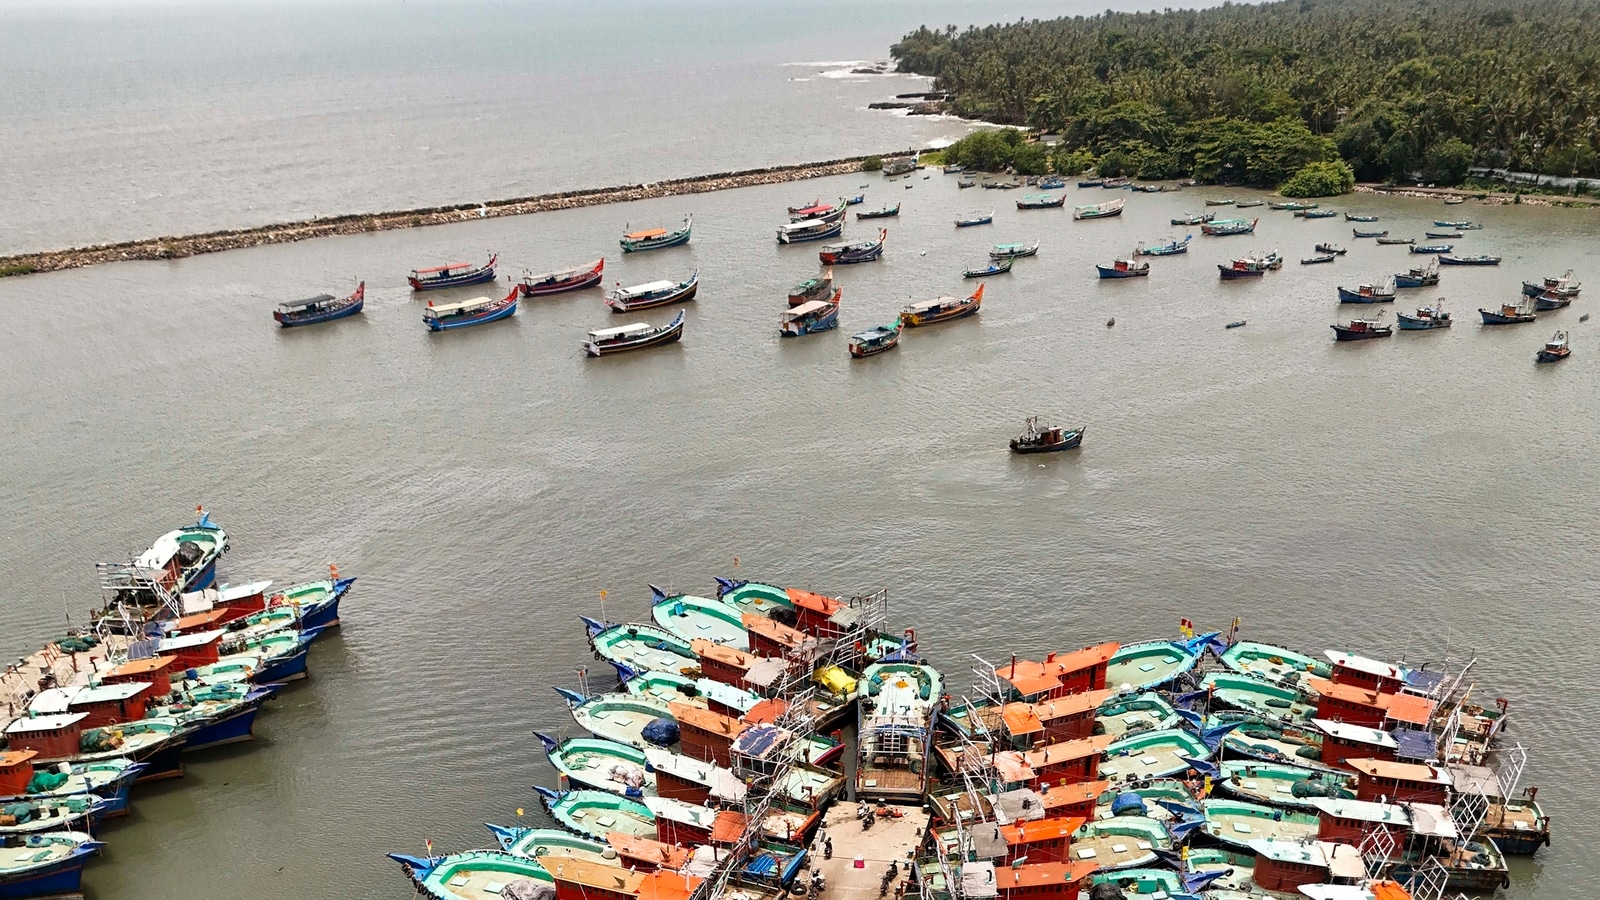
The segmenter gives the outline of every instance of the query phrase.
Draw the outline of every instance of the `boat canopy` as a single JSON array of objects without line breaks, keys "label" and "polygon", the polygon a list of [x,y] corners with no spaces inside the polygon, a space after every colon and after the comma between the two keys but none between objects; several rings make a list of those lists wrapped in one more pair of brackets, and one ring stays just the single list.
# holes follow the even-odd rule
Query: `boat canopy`
[{"label": "boat canopy", "polygon": [[1382,730],[1322,719],[1313,719],[1312,724],[1327,735],[1342,741],[1370,744],[1389,749],[1398,749],[1398,744],[1391,734]]},{"label": "boat canopy", "polygon": [[337,300],[333,295],[324,293],[302,300],[280,304],[278,308],[286,313],[315,307]]},{"label": "boat canopy", "polygon": [[805,217],[809,219],[813,217],[828,213],[835,211],[836,207],[830,204],[819,204],[814,205],[799,209],[792,210],[792,214]]},{"label": "boat canopy", "polygon": [[149,689],[152,685],[142,682],[130,682],[99,685],[86,688],[78,692],[71,703],[80,704],[126,700],[132,698]]},{"label": "boat canopy", "polygon": [[815,229],[832,227],[835,223],[830,222],[819,219],[808,219],[779,226],[778,231],[782,233],[789,234]]},{"label": "boat canopy", "polygon": [[893,329],[886,326],[879,326],[874,329],[857,333],[852,336],[851,340],[869,342],[881,339],[887,335],[892,333]]},{"label": "boat canopy", "polygon": [[599,268],[604,259],[588,264],[579,265],[563,269],[536,274],[531,273],[525,276],[526,279],[536,282],[559,280],[572,276],[592,272]]},{"label": "boat canopy", "polygon": [[646,230],[626,233],[623,237],[629,240],[639,240],[663,236],[669,233],[665,228],[657,228]]},{"label": "boat canopy", "polygon": [[667,280],[660,280],[625,288],[621,288],[614,292],[615,297],[621,299],[629,299],[672,289],[678,286],[678,282]]},{"label": "boat canopy", "polygon": [[163,638],[158,644],[158,652],[164,652],[202,646],[213,642],[219,639],[227,632],[224,628],[210,631],[200,632]]},{"label": "boat canopy", "polygon": [[654,326],[644,323],[634,323],[626,325],[594,330],[588,332],[590,339],[596,341],[604,341],[643,336],[654,330]]},{"label": "boat canopy", "polygon": [[68,686],[43,690],[29,702],[27,709],[30,713],[38,715],[60,714],[68,712],[73,701],[84,688],[80,686]]},{"label": "boat canopy", "polygon": [[813,300],[787,310],[784,314],[785,319],[794,319],[822,311],[833,306],[829,301]]},{"label": "boat canopy", "polygon": [[473,268],[473,264],[466,262],[458,262],[449,264],[438,266],[413,270],[412,275],[419,276],[448,271]]},{"label": "boat canopy", "polygon": [[4,730],[4,734],[15,735],[43,731],[52,731],[68,727],[78,723],[88,717],[88,713],[63,713],[45,715],[20,717],[11,722]]},{"label": "boat canopy", "polygon": [[961,302],[957,297],[945,296],[930,300],[922,301],[906,305],[904,312],[919,314]]},{"label": "boat canopy", "polygon": [[433,305],[428,308],[428,312],[432,313],[435,317],[442,315],[450,315],[480,308],[498,302],[492,298],[480,296],[472,299],[450,303]]}]

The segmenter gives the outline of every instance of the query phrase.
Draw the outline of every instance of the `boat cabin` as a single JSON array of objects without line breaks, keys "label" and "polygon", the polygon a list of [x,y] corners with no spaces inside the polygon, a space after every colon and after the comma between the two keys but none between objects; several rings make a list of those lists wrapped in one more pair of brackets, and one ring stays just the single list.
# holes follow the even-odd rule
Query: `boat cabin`
[{"label": "boat cabin", "polygon": [[844,601],[821,594],[790,588],[787,593],[793,605],[798,629],[819,638],[837,638],[853,627],[858,619],[853,608]]},{"label": "boat cabin", "polygon": [[616,852],[618,861],[629,870],[647,873],[663,869],[673,871],[681,870],[689,864],[694,852],[686,847],[676,846],[636,835],[619,832],[612,832],[607,835],[607,844]]},{"label": "boat cabin", "polygon": [[[1405,670],[1401,667],[1345,652],[1328,650],[1325,654],[1332,664],[1332,681],[1338,684],[1350,685],[1382,693],[1397,693],[1405,686]],[[1363,285],[1364,289],[1371,286]]]},{"label": "boat cabin", "polygon": [[1041,787],[1039,792],[1042,799],[1044,814],[1048,816],[1070,816],[1088,819],[1093,817],[1099,797],[1111,788],[1110,780],[1089,780],[1074,784],[1056,784]]},{"label": "boat cabin", "polygon": [[219,648],[227,632],[221,628],[209,631],[171,636],[161,639],[157,646],[158,653],[175,657],[177,665],[185,669],[196,668],[217,662],[221,656]]},{"label": "boat cabin", "polygon": [[812,300],[786,310],[782,315],[781,320],[787,322],[802,320],[818,316],[835,308],[832,302],[821,300]]},{"label": "boat cabin", "polygon": [[39,754],[35,750],[12,750],[0,752],[0,797],[13,797],[25,794],[33,775],[33,767],[31,761]]},{"label": "boat cabin", "polygon": [[626,302],[658,296],[671,291],[679,286],[678,282],[667,280],[660,280],[624,288],[620,288],[610,293],[610,299]]},{"label": "boat cabin", "polygon": [[687,845],[691,846],[711,843],[719,812],[707,807],[659,797],[648,797],[643,800],[654,816],[657,832],[657,839],[667,843]]},{"label": "boat cabin", "polygon": [[1051,652],[1043,662],[1013,659],[1010,665],[998,668],[997,675],[1011,686],[1015,700],[1033,703],[1058,699],[1074,694],[1105,689],[1108,662],[1121,646],[1115,642],[1108,642],[1063,654]]},{"label": "boat cabin", "polygon": [[1096,735],[1088,738],[1052,744],[1027,751],[1005,751],[995,754],[993,760],[1003,782],[1010,784],[1049,785],[1069,784],[1098,780],[1101,756],[1116,739],[1115,735]]},{"label": "boat cabin", "polygon": [[205,612],[215,609],[226,609],[231,614],[218,622],[218,626],[258,611],[264,610],[267,606],[266,591],[273,583],[270,579],[235,585],[230,585],[182,594],[180,599],[184,616]]},{"label": "boat cabin", "polygon": [[731,750],[734,740],[747,726],[737,720],[682,701],[673,701],[668,704],[670,713],[680,728],[680,751],[683,755],[725,768],[731,767]]},{"label": "boat cabin", "polygon": [[277,310],[287,316],[292,317],[310,315],[325,311],[339,304],[339,299],[330,294],[325,293],[298,301],[279,304]]},{"label": "boat cabin", "polygon": [[694,804],[709,805],[713,803],[741,803],[746,795],[745,785],[732,771],[693,757],[650,746],[643,751],[656,776],[657,796]]},{"label": "boat cabin", "polygon": [[925,317],[936,318],[941,314],[953,311],[972,303],[972,297],[963,299],[952,296],[942,296],[930,300],[920,301],[909,304],[902,309],[902,314],[921,318]]},{"label": "boat cabin", "polygon": [[702,675],[706,678],[763,695],[769,693],[787,671],[787,665],[783,660],[759,655],[718,644],[702,638],[696,638],[691,643],[692,650],[700,658]]},{"label": "boat cabin", "polygon": [[1367,877],[1360,850],[1356,846],[1322,841],[1304,841],[1255,839],[1248,844],[1255,855],[1252,880],[1257,887],[1264,890],[1290,892],[1305,884],[1322,884],[1331,882],[1351,884]]},{"label": "boat cabin", "polygon": [[12,751],[36,751],[39,760],[56,760],[74,757],[80,753],[80,740],[86,713],[63,713],[32,715],[20,717],[11,722],[3,732],[7,742],[8,749]]},{"label": "boat cabin", "polygon": [[1311,724],[1324,734],[1320,759],[1325,764],[1354,772],[1348,760],[1359,759],[1395,760],[1399,743],[1387,732],[1369,727],[1315,718]]},{"label": "boat cabin", "polygon": [[758,656],[769,657],[780,657],[790,660],[796,659],[813,660],[821,651],[817,639],[800,630],[783,624],[774,619],[755,613],[742,614],[742,621],[749,639],[750,651]]},{"label": "boat cabin", "polygon": [[167,624],[166,631],[169,635],[201,632],[218,629],[233,618],[240,618],[244,615],[234,615],[235,611],[225,608],[215,609],[185,615]]},{"label": "boat cabin", "polygon": [[1318,695],[1316,710],[1317,718],[1379,728],[1392,722],[1410,726],[1425,727],[1430,723],[1435,704],[1432,700],[1409,693],[1383,693],[1349,684],[1343,684],[1317,677],[1309,677],[1306,684]]},{"label": "boat cabin", "polygon": [[426,315],[436,320],[441,321],[472,316],[502,301],[489,297],[481,296],[472,299],[436,305],[430,301],[426,311]]},{"label": "boat cabin", "polygon": [[156,656],[143,659],[131,660],[116,667],[103,674],[100,678],[101,684],[144,683],[149,685],[148,698],[162,698],[171,692],[171,679],[174,668],[182,672],[175,656]]},{"label": "boat cabin", "polygon": [[789,730],[773,724],[750,724],[736,736],[731,746],[731,758],[738,761],[740,769],[771,773],[780,767],[783,760],[783,750],[795,736]]},{"label": "boat cabin", "polygon": [[1001,715],[1006,734],[1011,737],[1013,749],[1024,750],[1040,744],[1050,744],[1087,738],[1093,735],[1098,707],[1114,694],[1110,689],[1102,689],[1072,695],[1035,704],[1011,703],[1002,708]]},{"label": "boat cabin", "polygon": [[778,227],[777,232],[781,240],[785,240],[817,234],[828,233],[839,227],[839,222],[818,218],[795,221]]},{"label": "boat cabin", "polygon": [[1308,801],[1317,809],[1319,818],[1318,839],[1359,845],[1369,833],[1378,830],[1388,831],[1395,839],[1396,846],[1403,845],[1411,824],[1411,817],[1404,807],[1394,803],[1314,797]]},{"label": "boat cabin", "polygon": [[149,683],[130,682],[83,688],[74,694],[63,712],[84,713],[83,728],[98,728],[142,719],[151,696]]},{"label": "boat cabin", "polygon": [[640,322],[621,326],[592,330],[588,332],[588,337],[591,342],[601,346],[616,343],[620,343],[644,337],[656,330],[655,326]]},{"label": "boat cabin", "polygon": [[1442,805],[1448,802],[1453,779],[1447,770],[1433,766],[1404,763],[1379,759],[1350,759],[1347,766],[1357,773],[1357,799]]},{"label": "boat cabin", "polygon": [[565,858],[546,866],[554,881],[557,900],[687,900],[704,879],[668,870],[661,870],[645,873],[623,868],[612,863],[573,858]]},{"label": "boat cabin", "polygon": [[1001,868],[989,861],[970,861],[961,864],[961,872],[963,896],[972,900],[1076,900],[1084,880],[1099,866],[1093,861],[1029,863]]},{"label": "boat cabin", "polygon": [[1035,863],[1066,862],[1070,860],[1071,836],[1086,822],[1082,817],[1062,816],[1031,820],[1023,820],[999,826],[999,833],[1005,843],[1005,854],[999,861],[1006,865],[1015,865],[1024,860]]}]

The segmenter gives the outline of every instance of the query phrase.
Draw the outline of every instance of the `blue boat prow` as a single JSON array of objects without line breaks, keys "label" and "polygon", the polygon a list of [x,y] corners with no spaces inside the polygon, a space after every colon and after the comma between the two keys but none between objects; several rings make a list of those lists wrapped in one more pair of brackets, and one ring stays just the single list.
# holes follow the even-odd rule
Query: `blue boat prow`
[{"label": "blue boat prow", "polygon": [[1221,777],[1221,771],[1219,766],[1208,761],[1187,756],[1179,755],[1181,759],[1193,770],[1203,776],[1208,776],[1214,779]]},{"label": "blue boat prow", "polygon": [[491,823],[483,823],[495,838],[501,849],[508,850],[513,843],[530,829],[525,828],[502,826]]},{"label": "blue boat prow", "polygon": [[552,752],[559,746],[560,741],[542,732],[534,731],[536,738],[544,745],[546,752]]},{"label": "blue boat prow", "polygon": [[730,579],[719,577],[714,578],[718,584],[718,598],[747,584],[747,580]]},{"label": "blue boat prow", "polygon": [[408,870],[412,878],[419,882],[426,879],[437,865],[440,858],[430,858],[401,853],[387,853],[387,857],[400,864]]},{"label": "blue boat prow", "polygon": [[1191,727],[1198,732],[1203,729],[1203,718],[1201,714],[1192,710],[1185,708],[1174,707],[1174,711]]},{"label": "blue boat prow", "polygon": [[1221,632],[1210,632],[1186,640],[1180,643],[1188,654],[1198,656],[1204,653],[1207,647],[1212,641],[1220,636]]},{"label": "blue boat prow", "polygon": [[652,593],[652,600],[657,601],[665,599],[673,595],[653,584],[647,585]]},{"label": "blue boat prow", "polygon": [[532,789],[548,804],[553,804],[559,801],[565,792],[536,785]]},{"label": "blue boat prow", "polygon": [[592,638],[611,626],[606,622],[586,616],[580,614],[579,617],[586,629],[588,637]]},{"label": "blue boat prow", "polygon": [[1220,725],[1202,728],[1199,735],[1209,749],[1215,751],[1220,745],[1223,739],[1228,733],[1244,724],[1244,720],[1237,720]]},{"label": "blue boat prow", "polygon": [[1197,893],[1206,889],[1216,880],[1230,874],[1227,869],[1213,871],[1201,872],[1185,872],[1182,876],[1185,890],[1192,893]]},{"label": "blue boat prow", "polygon": [[552,688],[571,706],[575,707],[584,703],[588,699],[583,695],[575,691],[559,687]]}]

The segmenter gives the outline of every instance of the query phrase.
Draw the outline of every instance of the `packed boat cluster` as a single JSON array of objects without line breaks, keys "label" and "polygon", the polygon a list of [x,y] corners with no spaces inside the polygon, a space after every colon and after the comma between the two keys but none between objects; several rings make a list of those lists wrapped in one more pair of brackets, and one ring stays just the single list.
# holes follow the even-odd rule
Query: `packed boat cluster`
[{"label": "packed boat cluster", "polygon": [[1071,900],[1084,891],[1099,900],[1132,894],[1218,900],[1440,900],[1447,892],[1492,891],[1510,883],[1506,855],[1535,853],[1550,837],[1535,789],[1519,790],[1526,752],[1506,739],[1507,705],[1474,706],[1473,660],[1416,665],[1378,661],[1338,649],[1315,654],[1239,639],[1238,631],[1199,633],[1184,620],[1178,639],[1112,642],[996,664],[972,655],[964,694],[919,653],[915,630],[891,631],[885,591],[846,599],[754,582],[719,579],[714,598],[653,589],[648,621],[616,623],[584,617],[589,648],[619,676],[615,687],[592,690],[584,666],[578,691],[558,687],[572,718],[537,734],[557,781],[539,789],[551,826],[489,825],[493,846],[445,855],[390,853],[422,895],[439,900],[713,900],[764,900],[790,894],[857,900],[915,895],[925,900]]},{"label": "packed boat cluster", "polygon": [[219,585],[215,566],[229,547],[226,531],[198,509],[198,522],[164,535],[130,563],[98,565],[105,602],[88,628],[76,629],[0,673],[0,898],[76,896],[83,869],[103,845],[94,835],[103,819],[128,814],[135,784],[182,776],[185,754],[250,739],[257,712],[285,683],[306,677],[310,644],[328,628],[339,626],[339,603],[354,582],[330,567],[330,577],[274,591],[269,581]]}]

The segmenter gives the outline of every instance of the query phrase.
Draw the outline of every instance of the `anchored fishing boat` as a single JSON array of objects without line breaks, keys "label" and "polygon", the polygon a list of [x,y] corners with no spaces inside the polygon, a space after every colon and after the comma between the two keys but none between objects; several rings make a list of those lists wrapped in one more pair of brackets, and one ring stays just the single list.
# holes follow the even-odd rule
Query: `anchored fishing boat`
[{"label": "anchored fishing boat", "polygon": [[992,224],[994,212],[990,211],[989,213],[974,212],[955,220],[955,227],[960,228],[988,224]]},{"label": "anchored fishing boat", "polygon": [[1346,248],[1340,246],[1329,242],[1320,242],[1313,248],[1320,253],[1331,254],[1339,256],[1344,256],[1347,252]]},{"label": "anchored fishing boat", "polygon": [[776,241],[781,244],[790,244],[823,240],[839,236],[844,228],[843,218],[830,220],[816,219],[802,220],[779,226],[776,231]]},{"label": "anchored fishing boat", "polygon": [[1302,258],[1301,262],[1302,265],[1320,264],[1331,263],[1337,259],[1337,255],[1330,253],[1324,253]]},{"label": "anchored fishing boat", "polygon": [[1352,229],[1353,236],[1358,239],[1365,238],[1376,238],[1381,239],[1386,237],[1390,234],[1388,230],[1370,230]]},{"label": "anchored fishing boat", "polygon": [[865,195],[863,194],[858,194],[845,200],[843,205],[860,205],[864,203]]},{"label": "anchored fishing boat", "polygon": [[897,318],[892,325],[880,325],[868,330],[856,333],[849,340],[848,347],[850,355],[854,358],[862,358],[891,350],[897,346],[903,327],[902,319]]},{"label": "anchored fishing boat", "polygon": [[468,300],[436,305],[430,301],[421,319],[430,331],[439,332],[489,323],[510,317],[515,314],[521,287],[514,285],[507,296],[498,300],[488,297],[479,297]]},{"label": "anchored fishing boat", "polygon": [[329,294],[320,294],[300,301],[280,304],[274,312],[274,319],[284,328],[321,323],[361,313],[364,303],[364,281],[358,284],[355,292],[345,298],[337,298]]},{"label": "anchored fishing boat", "polygon": [[135,622],[142,622],[158,614],[177,615],[156,596],[157,589],[171,596],[204,590],[214,583],[216,562],[229,547],[227,535],[222,527],[214,523],[203,509],[196,507],[198,518],[195,524],[162,534],[149,548],[134,559],[128,571],[116,566],[105,586],[112,594],[107,608],[119,607],[129,612]]},{"label": "anchored fishing boat", "polygon": [[1339,214],[1333,210],[1308,210],[1294,214],[1308,220],[1315,219],[1332,218]]},{"label": "anchored fishing boat", "polygon": [[1124,692],[1147,691],[1161,687],[1192,670],[1207,645],[1218,634],[1210,633],[1181,642],[1159,640],[1134,643],[1121,646],[1109,661],[1106,676],[1106,684]]},{"label": "anchored fishing boat", "polygon": [[1268,206],[1270,209],[1283,211],[1297,211],[1302,212],[1318,208],[1318,204],[1290,200],[1281,202],[1273,201],[1268,201]]},{"label": "anchored fishing boat", "polygon": [[977,182],[976,176],[968,174],[960,177],[957,182],[958,188],[970,188],[976,186]]},{"label": "anchored fishing boat", "polygon": [[893,206],[886,206],[875,210],[865,211],[859,211],[855,214],[857,219],[861,220],[892,217],[898,217],[902,205],[898,203]]},{"label": "anchored fishing boat", "polygon": [[1073,216],[1074,220],[1086,220],[1112,217],[1121,215],[1124,209],[1126,200],[1118,199],[1099,204],[1086,205],[1074,207]]},{"label": "anchored fishing boat", "polygon": [[901,310],[899,322],[908,327],[919,327],[947,322],[977,314],[981,308],[985,286],[980,284],[974,294],[964,299],[947,296],[909,304]]},{"label": "anchored fishing boat", "polygon": [[1045,190],[1049,190],[1064,189],[1067,185],[1066,179],[1059,175],[1052,174],[1042,177],[1038,183],[1038,187]]},{"label": "anchored fishing boat", "polygon": [[1136,249],[1129,257],[1117,259],[1111,264],[1095,264],[1100,279],[1116,279],[1148,276],[1150,269],[1150,263],[1137,260],[1138,253]]},{"label": "anchored fishing boat", "polygon": [[1020,436],[1011,439],[1009,447],[1014,454],[1030,454],[1062,451],[1079,447],[1086,429],[1082,426],[1070,429],[1051,425],[1044,421],[1038,416],[1028,416],[1025,421],[1025,430]]},{"label": "anchored fishing boat", "polygon": [[652,585],[651,590],[654,598],[651,609],[651,616],[658,626],[686,642],[701,639],[742,650],[749,649],[749,640],[742,618],[742,612],[721,600],[682,594],[669,594]]},{"label": "anchored fishing boat", "polygon": [[1193,235],[1187,235],[1182,241],[1171,238],[1164,238],[1159,243],[1152,245],[1147,245],[1141,242],[1136,249],[1136,254],[1144,256],[1166,256],[1187,253]]},{"label": "anchored fishing boat", "polygon": [[1226,264],[1218,264],[1219,276],[1222,280],[1232,280],[1255,277],[1263,277],[1268,268],[1265,260],[1257,257],[1242,257],[1237,258]]},{"label": "anchored fishing boat", "polygon": [[1452,228],[1460,230],[1471,230],[1482,229],[1482,225],[1472,223],[1470,220],[1459,220],[1455,221],[1441,220],[1434,220],[1434,226],[1442,228]]},{"label": "anchored fishing boat", "polygon": [[1335,324],[1330,327],[1335,331],[1336,341],[1345,342],[1390,337],[1393,331],[1393,327],[1381,324],[1381,313],[1377,316],[1364,319],[1353,319],[1344,325]]},{"label": "anchored fishing boat", "polygon": [[1282,647],[1248,641],[1239,641],[1229,646],[1218,658],[1229,671],[1300,689],[1308,676],[1331,678],[1331,666],[1325,661]]},{"label": "anchored fishing boat", "polygon": [[29,834],[7,843],[6,852],[0,855],[0,897],[24,898],[33,897],[78,896],[81,883],[81,872],[90,859],[105,845],[82,831],[61,831],[39,834]]},{"label": "anchored fishing boat", "polygon": [[[1315,716],[1316,704],[1308,702],[1298,689],[1268,682],[1256,677],[1228,672],[1210,672],[1200,683],[1194,695],[1203,695],[1207,703],[1214,699],[1234,708],[1271,720],[1279,720],[1292,724],[1306,724]],[[1202,698],[1185,694],[1183,698],[1192,702]]]},{"label": "anchored fishing boat", "polygon": [[1226,236],[1253,233],[1259,219],[1253,219],[1249,221],[1230,219],[1228,220],[1215,220],[1201,225],[1202,233],[1209,236]]},{"label": "anchored fishing boat", "polygon": [[1395,302],[1395,280],[1391,278],[1379,283],[1363,283],[1353,290],[1340,286],[1336,287],[1340,304],[1367,304]]},{"label": "anchored fishing boat", "polygon": [[681,672],[698,666],[698,658],[688,642],[663,629],[643,624],[608,624],[580,615],[588,633],[590,645],[596,656],[610,663],[624,680],[636,673],[650,671]]},{"label": "anchored fishing boat", "polygon": [[1379,217],[1374,215],[1359,215],[1344,213],[1344,219],[1348,222],[1356,222],[1369,223],[1379,221]]},{"label": "anchored fishing boat", "polygon": [[550,295],[585,289],[600,285],[603,277],[604,261],[603,257],[593,263],[540,274],[526,273],[519,286],[523,298]]},{"label": "anchored fishing boat", "polygon": [[1523,323],[1534,321],[1537,317],[1530,304],[1524,300],[1515,304],[1502,304],[1498,311],[1478,308],[1484,325],[1497,325]]},{"label": "anchored fishing boat", "polygon": [[1394,274],[1393,279],[1397,288],[1414,288],[1437,285],[1439,281],[1438,259],[1434,258],[1422,265],[1412,266],[1407,272]]},{"label": "anchored fishing boat", "polygon": [[1289,842],[1313,839],[1317,833],[1319,822],[1318,816],[1312,813],[1281,809],[1254,803],[1222,799],[1208,799],[1201,802],[1203,821],[1199,830],[1222,845],[1248,850],[1252,841],[1269,839]]},{"label": "anchored fishing boat", "polygon": [[1120,694],[1109,699],[1097,708],[1095,719],[1097,730],[1119,738],[1142,732],[1177,728],[1183,720],[1169,702],[1159,694],[1150,692],[1131,695]]},{"label": "anchored fishing boat", "polygon": [[1183,727],[1133,732],[1111,743],[1105,752],[1099,767],[1099,773],[1102,778],[1114,777],[1126,781],[1138,781],[1175,775],[1190,769],[1190,759],[1207,760],[1213,751],[1202,739]]},{"label": "anchored fishing boat", "polygon": [[253,723],[262,705],[280,689],[281,685],[254,686],[246,683],[225,683],[221,684],[187,686],[174,692],[166,705],[148,707],[146,715],[170,718],[194,730],[182,746],[185,753],[254,739]]},{"label": "anchored fishing boat", "polygon": [[1537,297],[1547,294],[1559,297],[1574,298],[1581,292],[1581,284],[1573,279],[1573,271],[1569,269],[1562,276],[1547,277],[1543,279],[1542,283],[1524,282],[1522,288],[1524,296]]},{"label": "anchored fishing boat", "polygon": [[819,253],[819,259],[824,265],[862,263],[877,260],[882,256],[888,230],[880,228],[879,234],[875,240],[864,241],[847,244],[825,246]]},{"label": "anchored fishing boat", "polygon": [[1414,238],[1405,238],[1381,236],[1376,238],[1376,243],[1380,245],[1410,245],[1415,243]]},{"label": "anchored fishing boat", "polygon": [[1399,313],[1397,317],[1400,330],[1430,330],[1450,327],[1453,323],[1450,313],[1443,309],[1444,300],[1440,298],[1433,306],[1417,308],[1414,314]]},{"label": "anchored fishing boat", "polygon": [[1215,218],[1215,213],[1188,213],[1175,217],[1170,220],[1170,224],[1175,225],[1198,225],[1212,222]]},{"label": "anchored fishing boat", "polygon": [[1484,254],[1474,254],[1472,255],[1440,255],[1439,260],[1443,265],[1464,266],[1497,266],[1502,261],[1501,257]]},{"label": "anchored fishing boat", "polygon": [[1317,810],[1316,800],[1355,800],[1355,778],[1348,773],[1284,764],[1259,762],[1251,760],[1232,760],[1219,763],[1220,775],[1216,782],[1223,792],[1246,802],[1311,810]]},{"label": "anchored fishing boat", "polygon": [[1015,259],[1035,256],[1039,248],[1039,241],[1029,243],[1011,243],[997,245],[990,250],[989,255],[991,259]]},{"label": "anchored fishing boat", "polygon": [[788,305],[794,307],[816,300],[824,300],[830,297],[833,292],[833,282],[831,270],[822,276],[809,279],[792,288],[788,296]]},{"label": "anchored fishing boat", "polygon": [[1222,198],[1218,199],[1205,199],[1204,202],[1206,206],[1229,206],[1234,204],[1235,200],[1231,198]]},{"label": "anchored fishing boat", "polygon": [[1557,331],[1553,337],[1536,353],[1536,361],[1542,363],[1558,362],[1569,357],[1571,353],[1567,331]]},{"label": "anchored fishing boat", "polygon": [[698,268],[687,279],[680,282],[672,282],[668,280],[656,281],[625,288],[619,287],[608,294],[605,301],[614,313],[624,313],[638,310],[655,308],[693,300],[698,291]]},{"label": "anchored fishing boat", "polygon": [[1010,272],[1015,260],[1011,258],[999,260],[992,260],[985,265],[966,269],[963,273],[963,278],[981,278]]},{"label": "anchored fishing boat", "polygon": [[535,735],[544,746],[547,759],[565,781],[580,788],[598,790],[638,799],[656,793],[656,779],[643,750],[614,741],[584,737],[577,737],[561,740],[536,731]]},{"label": "anchored fishing boat", "polygon": [[413,270],[408,277],[408,281],[413,291],[423,291],[468,286],[491,282],[495,279],[495,268],[498,258],[497,254],[492,254],[484,266],[474,266],[469,263],[463,262]]},{"label": "anchored fishing boat", "polygon": [[[1423,244],[1421,245],[1414,245],[1409,247],[1409,252],[1415,254],[1448,254],[1453,249],[1453,245],[1447,244]],[[1441,262],[1445,261],[1441,255]]]},{"label": "anchored fishing boat", "polygon": [[1095,188],[1102,187],[1105,180],[1102,178],[1088,178],[1077,181],[1077,188]]},{"label": "anchored fishing boat", "polygon": [[791,337],[806,335],[834,329],[838,324],[838,315],[841,304],[842,289],[837,289],[830,300],[814,300],[803,303],[784,312],[780,322],[780,336]]},{"label": "anchored fishing boat", "polygon": [[1534,298],[1533,305],[1536,311],[1549,311],[1564,308],[1570,305],[1573,297],[1567,296],[1561,296],[1551,293],[1545,293]]},{"label": "anchored fishing boat", "polygon": [[619,243],[624,252],[639,252],[660,249],[685,244],[690,241],[692,229],[692,214],[685,217],[682,228],[674,231],[660,228],[624,233]]},{"label": "anchored fishing boat", "polygon": [[659,346],[676,342],[681,339],[685,322],[685,313],[680,310],[673,320],[665,325],[655,326],[640,322],[627,325],[590,330],[582,344],[585,353],[591,357],[595,357]]},{"label": "anchored fishing boat", "polygon": [[563,827],[581,836],[597,841],[605,841],[612,832],[653,838],[657,836],[655,816],[645,803],[605,791],[585,790],[557,791],[540,787],[535,787],[550,814]]},{"label": "anchored fishing boat", "polygon": [[1021,210],[1044,209],[1057,209],[1065,207],[1066,195],[1055,195],[1039,194],[1037,195],[1026,195],[1016,201],[1016,209]]}]

